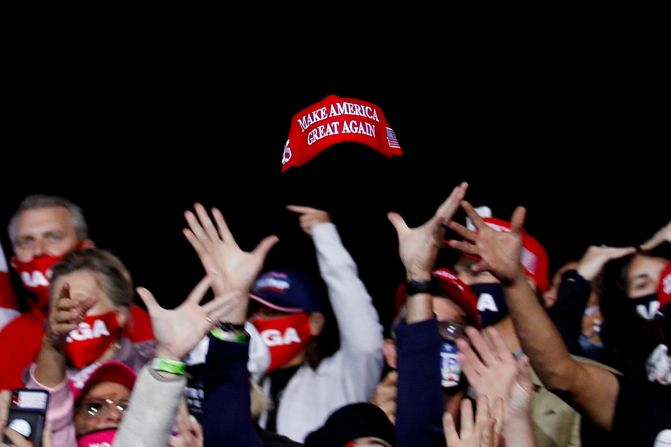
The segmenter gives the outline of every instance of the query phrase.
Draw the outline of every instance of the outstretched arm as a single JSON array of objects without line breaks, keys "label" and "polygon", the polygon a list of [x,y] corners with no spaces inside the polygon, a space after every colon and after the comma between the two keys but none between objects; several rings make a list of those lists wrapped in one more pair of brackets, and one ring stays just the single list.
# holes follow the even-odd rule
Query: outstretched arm
[{"label": "outstretched arm", "polygon": [[521,236],[526,210],[519,206],[513,214],[511,232],[506,233],[493,231],[477,214],[469,203],[463,202],[462,206],[479,231],[474,232],[453,221],[449,226],[467,241],[451,241],[449,246],[482,258],[472,269],[476,271],[489,271],[500,280],[504,288],[506,299],[515,328],[526,355],[530,358],[532,366],[546,387],[558,394],[577,410],[605,429],[611,429],[618,392],[618,384],[614,375],[605,369],[591,365],[580,363],[571,357],[556,328],[542,307],[528,283],[520,261],[522,244]]},{"label": "outstretched arm", "polygon": [[671,222],[669,222],[657,232],[647,241],[641,245],[641,249],[646,250],[646,251],[651,250],[665,242],[671,243]]},{"label": "outstretched arm", "polygon": [[211,210],[216,226],[203,206],[197,203],[194,207],[196,212],[186,211],[185,215],[189,228],[182,231],[198,255],[205,270],[212,279],[212,287],[216,295],[223,295],[230,292],[239,292],[243,299],[241,303],[227,318],[227,322],[241,324],[245,323],[248,304],[248,294],[252,284],[258,275],[269,252],[279,240],[276,236],[269,236],[260,241],[256,248],[250,252],[246,252],[239,247],[222,214],[216,207]]},{"label": "outstretched arm", "polygon": [[[168,310],[161,307],[151,293],[146,288],[137,288],[138,293],[146,305],[150,315],[157,344],[156,354],[157,358],[180,362],[212,327],[213,323],[231,313],[241,302],[240,293],[232,292],[225,296],[220,296],[203,305],[199,304],[210,287],[211,280],[206,276],[194,289],[184,302],[174,310]],[[163,447],[167,445],[183,393],[186,381],[183,375],[154,370],[146,365],[140,372],[131,396],[131,403],[117,434],[114,445],[118,447],[126,446]]]},{"label": "outstretched arm", "polygon": [[[401,324],[396,332],[398,351],[398,397],[396,423],[397,445],[406,446],[441,445],[444,440],[441,421],[444,410],[440,371],[438,367],[440,358],[440,338],[437,322],[433,315],[432,296],[428,293],[418,293],[408,297],[406,323]],[[395,213],[389,213],[388,217],[396,230],[399,242],[399,254],[406,271],[407,279],[418,281],[431,280],[435,262],[443,240],[447,224],[458,208],[467,188],[467,184],[463,183],[456,187],[431,218],[422,225],[414,228],[408,227],[402,217]]]},{"label": "outstretched arm", "polygon": [[299,223],[303,231],[312,237],[314,244],[321,276],[327,287],[329,300],[338,324],[340,338],[341,352],[353,360],[347,362],[350,370],[354,375],[351,382],[362,384],[366,381],[365,391],[357,392],[356,398],[366,400],[372,392],[373,386],[377,383],[382,365],[381,351],[383,342],[382,331],[378,315],[365,285],[358,276],[358,271],[355,261],[342,243],[336,227],[326,211],[305,206],[289,205],[287,209],[299,215]]}]

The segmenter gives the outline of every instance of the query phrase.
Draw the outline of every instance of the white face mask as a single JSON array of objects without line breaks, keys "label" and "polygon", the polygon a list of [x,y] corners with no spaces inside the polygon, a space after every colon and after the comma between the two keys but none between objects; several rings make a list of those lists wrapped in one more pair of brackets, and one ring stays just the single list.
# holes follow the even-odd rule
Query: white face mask
[{"label": "white face mask", "polygon": [[668,353],[668,347],[663,344],[659,344],[646,361],[646,367],[648,378],[651,382],[666,385],[671,385],[671,358]]}]

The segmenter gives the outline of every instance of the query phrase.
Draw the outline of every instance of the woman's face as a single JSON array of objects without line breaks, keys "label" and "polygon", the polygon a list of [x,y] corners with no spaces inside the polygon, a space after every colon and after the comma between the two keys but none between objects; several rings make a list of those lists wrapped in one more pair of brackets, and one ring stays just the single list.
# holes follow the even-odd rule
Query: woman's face
[{"label": "woman's face", "polygon": [[626,288],[627,296],[632,299],[640,298],[644,296],[656,293],[660,275],[667,261],[663,258],[646,256],[646,255],[635,255],[628,267],[626,282],[627,286]]}]

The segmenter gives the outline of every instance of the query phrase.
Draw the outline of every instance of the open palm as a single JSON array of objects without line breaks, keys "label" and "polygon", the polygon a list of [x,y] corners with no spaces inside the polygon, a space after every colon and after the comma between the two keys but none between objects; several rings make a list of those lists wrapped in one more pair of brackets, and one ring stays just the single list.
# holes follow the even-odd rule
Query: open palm
[{"label": "open palm", "polygon": [[511,232],[499,232],[489,227],[485,221],[478,215],[470,204],[464,201],[462,206],[477,229],[477,232],[470,230],[462,225],[455,222],[450,222],[449,227],[463,237],[466,241],[449,241],[450,246],[463,252],[479,257],[480,261],[472,266],[473,271],[489,271],[504,283],[513,281],[522,270],[521,260],[522,238],[521,232],[524,222],[526,210],[522,207],[516,208],[511,219]]},{"label": "open palm", "polygon": [[157,342],[157,356],[176,360],[180,360],[197,345],[202,338],[212,327],[212,323],[225,318],[241,301],[239,292],[233,292],[226,295],[216,297],[211,301],[201,306],[200,302],[209,288],[211,281],[209,277],[204,277],[193,290],[182,304],[174,310],[167,310],[159,305],[151,292],[144,288],[138,288],[137,291],[147,307],[151,320],[155,338]]},{"label": "open palm", "polygon": [[441,247],[447,225],[452,218],[464,196],[468,187],[467,183],[463,182],[452,190],[450,195],[437,210],[433,217],[422,225],[414,228],[409,228],[402,217],[396,213],[389,213],[388,217],[397,232],[399,243],[399,254],[402,262],[406,269],[408,278],[414,278],[426,279],[430,277],[438,252]]},{"label": "open palm", "polygon": [[217,208],[212,208],[212,214],[216,222],[216,228],[204,207],[200,204],[194,205],[197,216],[190,211],[185,212],[185,216],[189,225],[190,229],[184,229],[184,234],[197,253],[206,271],[213,279],[213,288],[216,294],[222,294],[233,291],[237,291],[243,294],[247,293],[262,267],[268,253],[278,240],[277,236],[269,236],[263,239],[252,252],[243,251],[238,245],[229,229],[221,212]]}]

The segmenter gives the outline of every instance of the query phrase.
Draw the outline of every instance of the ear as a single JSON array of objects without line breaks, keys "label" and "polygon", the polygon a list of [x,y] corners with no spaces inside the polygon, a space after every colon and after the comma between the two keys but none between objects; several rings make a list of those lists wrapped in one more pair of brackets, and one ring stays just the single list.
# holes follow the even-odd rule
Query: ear
[{"label": "ear", "polygon": [[385,339],[383,345],[383,354],[386,362],[391,368],[396,369],[397,367],[397,353],[395,343],[392,339]]},{"label": "ear", "polygon": [[312,336],[318,336],[322,331],[324,326],[325,320],[324,315],[320,312],[311,312],[309,318],[309,322]]}]

